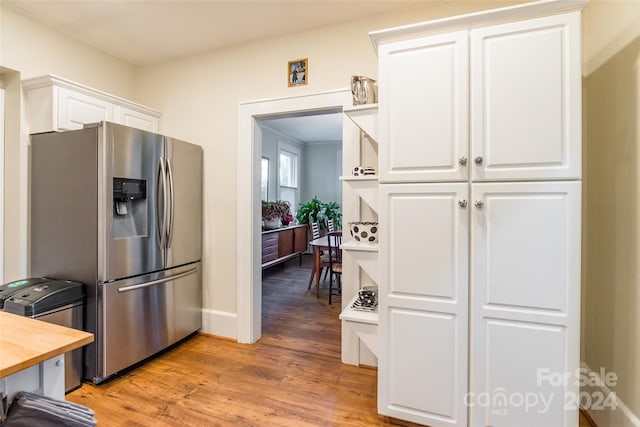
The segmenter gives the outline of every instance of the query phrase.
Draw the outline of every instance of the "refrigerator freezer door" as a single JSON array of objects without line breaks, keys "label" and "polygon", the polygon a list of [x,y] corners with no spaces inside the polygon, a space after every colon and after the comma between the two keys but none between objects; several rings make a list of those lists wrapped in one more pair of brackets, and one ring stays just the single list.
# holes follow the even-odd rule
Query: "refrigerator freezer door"
[{"label": "refrigerator freezer door", "polygon": [[94,382],[100,382],[112,375],[152,355],[196,331],[201,327],[201,268],[199,262],[176,268],[132,278],[99,285],[102,297],[101,336],[102,365]]},{"label": "refrigerator freezer door", "polygon": [[[102,250],[99,256],[101,269],[98,280],[105,282],[165,269],[160,239],[162,235],[160,231],[166,212],[164,208],[167,195],[165,180],[161,177],[161,160],[165,153],[163,136],[144,131],[110,123],[104,123],[99,142],[100,190],[99,220],[101,224],[101,234],[104,244],[99,246]],[[130,189],[117,188],[114,194],[114,179],[129,182]],[[126,191],[131,191],[131,197],[127,197]]]},{"label": "refrigerator freezer door", "polygon": [[167,267],[176,266],[201,259],[202,241],[202,150],[199,146],[167,137],[168,188],[170,193],[168,207],[168,230]]}]

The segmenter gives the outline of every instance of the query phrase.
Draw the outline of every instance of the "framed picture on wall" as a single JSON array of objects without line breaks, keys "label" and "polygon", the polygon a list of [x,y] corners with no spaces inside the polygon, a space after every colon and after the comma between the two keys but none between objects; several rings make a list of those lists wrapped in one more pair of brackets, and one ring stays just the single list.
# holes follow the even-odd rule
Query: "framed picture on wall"
[{"label": "framed picture on wall", "polygon": [[306,85],[308,84],[308,57],[303,59],[299,59],[288,61],[287,74],[288,72],[288,86],[290,87]]}]

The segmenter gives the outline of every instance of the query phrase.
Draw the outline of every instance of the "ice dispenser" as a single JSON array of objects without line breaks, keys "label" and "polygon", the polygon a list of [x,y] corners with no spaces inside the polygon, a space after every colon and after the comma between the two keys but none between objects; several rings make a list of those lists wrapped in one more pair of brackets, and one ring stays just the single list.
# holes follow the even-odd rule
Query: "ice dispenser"
[{"label": "ice dispenser", "polygon": [[114,219],[113,238],[124,238],[142,236],[146,235],[147,231],[147,180],[127,178],[113,178],[113,191]]}]

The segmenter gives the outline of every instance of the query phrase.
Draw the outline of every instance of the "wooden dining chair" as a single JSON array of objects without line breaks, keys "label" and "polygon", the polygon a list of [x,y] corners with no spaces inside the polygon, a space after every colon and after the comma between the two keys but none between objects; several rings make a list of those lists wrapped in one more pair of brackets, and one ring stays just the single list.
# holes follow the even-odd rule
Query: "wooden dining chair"
[{"label": "wooden dining chair", "polygon": [[[329,268],[330,261],[327,255],[320,250],[320,260],[319,271],[315,272],[320,278],[324,269],[325,271],[325,276]],[[320,227],[318,222],[309,222],[309,227],[311,235],[311,239],[314,240],[320,238]],[[308,290],[310,290],[313,282],[314,274],[311,275],[308,286]],[[316,250],[314,247],[314,251]],[[315,264],[314,267],[315,270]]]},{"label": "wooden dining chair", "polygon": [[[329,246],[329,305],[332,304],[332,295],[341,296],[341,284],[342,262],[342,250],[340,247],[342,243],[342,231],[332,232],[327,234]],[[336,295],[333,291],[333,279],[334,275],[336,282]]]},{"label": "wooden dining chair", "polygon": [[327,229],[329,233],[337,231],[335,229],[335,224],[333,219],[327,219]]},{"label": "wooden dining chair", "polygon": [[[329,266],[329,260],[327,255],[321,250],[320,272],[319,273],[321,277],[322,271],[325,270],[325,280],[326,278],[326,272]],[[311,222],[310,225],[312,240],[317,239],[321,237],[320,232],[320,226],[319,222]]]},{"label": "wooden dining chair", "polygon": [[[327,227],[327,231],[328,233],[335,232],[335,224],[333,219],[327,219],[326,222]],[[324,259],[326,263],[328,267],[328,256],[324,254]],[[328,269],[326,270],[325,271],[325,275],[324,280],[326,280],[328,272],[331,271]]]},{"label": "wooden dining chair", "polygon": [[311,222],[309,225],[311,233],[312,240],[314,240],[320,237],[320,227],[318,222]]}]

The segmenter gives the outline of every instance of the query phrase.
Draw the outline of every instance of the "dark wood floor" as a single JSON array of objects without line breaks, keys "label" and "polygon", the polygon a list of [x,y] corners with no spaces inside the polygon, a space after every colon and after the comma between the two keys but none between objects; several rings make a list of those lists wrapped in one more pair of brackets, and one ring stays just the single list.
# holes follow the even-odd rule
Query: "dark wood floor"
[{"label": "dark wood floor", "polygon": [[307,292],[312,260],[311,255],[305,255],[301,268],[297,259],[289,261],[283,266],[274,267],[263,272],[263,331],[260,343],[288,350],[299,351],[340,359],[340,335],[341,323],[338,317],[341,311],[341,298],[333,298],[332,305],[328,305],[328,282],[321,282],[320,298],[316,300],[314,287]]},{"label": "dark wood floor", "polygon": [[[276,267],[263,274],[263,336],[256,345],[244,345],[210,336],[198,335],[140,367],[101,386],[87,384],[66,396],[68,400],[88,406],[96,412],[96,418],[101,426],[302,426],[374,426],[391,425],[389,421],[376,415],[376,370],[341,364],[340,359],[340,302],[328,306],[327,287],[321,287],[321,300],[316,300],[314,293],[307,292],[310,260],[306,257],[304,268],[298,267],[297,260],[289,261],[284,268]],[[581,415],[580,427],[589,425]]]}]

